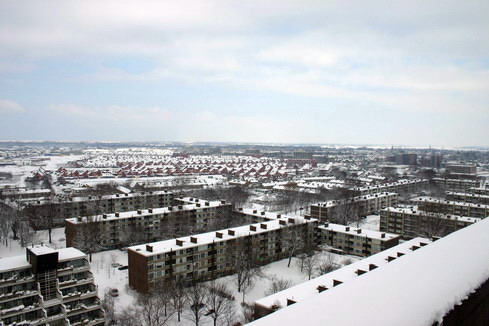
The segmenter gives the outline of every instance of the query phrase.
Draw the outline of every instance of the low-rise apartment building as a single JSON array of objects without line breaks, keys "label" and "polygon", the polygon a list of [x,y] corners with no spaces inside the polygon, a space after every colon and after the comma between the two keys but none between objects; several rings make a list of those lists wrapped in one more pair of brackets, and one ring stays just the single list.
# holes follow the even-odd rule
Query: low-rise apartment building
[{"label": "low-rise apartment building", "polygon": [[440,237],[461,229],[476,222],[480,221],[480,218],[422,211],[412,208],[400,208],[389,207],[380,211],[380,231],[395,233],[400,235],[405,239],[409,239],[421,236],[426,237]]},{"label": "low-rise apartment building", "polygon": [[426,189],[430,182],[426,179],[406,179],[404,180],[400,180],[396,182],[382,184],[370,186],[362,187],[356,187],[350,188],[351,193],[355,196],[369,195],[372,194],[388,192],[405,193],[416,193]]},{"label": "low-rise apartment building", "polygon": [[59,227],[64,226],[64,221],[67,217],[78,216],[86,216],[105,213],[111,213],[157,207],[164,207],[172,205],[174,196],[172,192],[165,191],[149,192],[123,194],[119,194],[100,196],[76,197],[61,196],[46,200],[39,200],[27,203],[24,210],[27,215],[32,219],[40,219],[48,217],[52,217],[54,226]]},{"label": "low-rise apartment building", "polygon": [[365,257],[372,255],[399,244],[400,235],[389,233],[369,230],[331,223],[327,223],[318,227],[320,234],[320,243],[329,246],[346,254],[350,254],[358,256]]},{"label": "low-rise apartment building", "polygon": [[449,200],[454,201],[458,201],[470,203],[473,203],[489,205],[489,195],[487,194],[479,194],[464,192],[446,192],[446,199]]},{"label": "low-rise apartment building", "polygon": [[351,206],[355,208],[356,214],[365,215],[376,213],[383,208],[397,205],[398,199],[398,193],[376,193],[374,194],[354,197],[350,199],[334,200],[323,203],[312,205],[310,207],[310,217],[319,219],[321,221],[329,221],[334,215],[336,210],[343,206]]},{"label": "low-rise apartment building", "polygon": [[470,193],[482,195],[489,195],[489,187],[472,187],[474,188],[470,188],[469,191]]},{"label": "low-rise apartment building", "polygon": [[434,186],[444,189],[446,191],[464,192],[468,191],[468,189],[480,186],[480,181],[478,180],[459,179],[439,178],[432,178],[432,182]]},{"label": "low-rise apartment building", "polygon": [[489,205],[469,203],[457,201],[453,201],[436,198],[426,197],[419,197],[414,200],[419,210],[429,212],[446,214],[464,216],[480,218],[486,218],[489,214]]},{"label": "low-rise apartment building", "polygon": [[264,264],[288,257],[290,242],[300,239],[313,245],[317,243],[317,220],[309,218],[292,218],[284,217],[275,220],[228,229],[135,246],[128,248],[129,276],[129,285],[140,292],[147,292],[159,282],[170,279],[174,279],[186,283],[214,279],[235,272],[234,258],[243,259],[247,257],[253,260],[253,264]]},{"label": "low-rise apartment building", "polygon": [[225,201],[207,201],[196,199],[194,204],[189,204],[157,208],[141,209],[135,211],[115,212],[117,213],[96,215],[87,217],[79,217],[66,219],[65,225],[66,241],[67,246],[76,246],[77,235],[85,231],[87,223],[91,223],[93,227],[96,227],[100,240],[100,245],[105,249],[112,249],[126,246],[130,243],[138,242],[136,238],[142,239],[139,243],[144,242],[148,242],[171,238],[177,233],[183,232],[187,234],[193,230],[201,230],[205,229],[217,219],[228,216],[232,213],[233,206]]},{"label": "low-rise apartment building", "polygon": [[36,246],[26,249],[26,256],[18,256],[0,259],[0,325],[48,325],[52,326],[65,325],[75,326],[80,325],[92,326],[105,324],[105,315],[102,309],[86,255],[75,248],[68,248],[55,250],[45,246]]}]

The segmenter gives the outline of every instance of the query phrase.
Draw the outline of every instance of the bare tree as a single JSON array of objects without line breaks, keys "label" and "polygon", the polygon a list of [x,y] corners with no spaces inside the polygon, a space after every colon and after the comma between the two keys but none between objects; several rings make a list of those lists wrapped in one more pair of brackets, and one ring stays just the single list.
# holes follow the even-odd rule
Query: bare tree
[{"label": "bare tree", "polygon": [[328,252],[320,257],[320,262],[318,263],[316,272],[318,276],[326,274],[339,268],[339,264],[337,262],[337,257],[332,254]]},{"label": "bare tree", "polygon": [[201,320],[206,313],[207,312],[206,307],[206,303],[208,292],[206,288],[202,283],[196,283],[187,289],[187,303],[190,309],[189,319],[195,323],[195,326],[197,326],[200,324]]},{"label": "bare tree", "polygon": [[19,222],[18,232],[20,241],[20,243],[21,247],[25,247],[29,245],[30,244],[34,244],[35,240],[36,239],[34,230],[32,229],[27,220],[23,220]]},{"label": "bare tree", "polygon": [[443,214],[439,213],[432,213],[432,216],[420,217],[419,220],[419,230],[418,235],[424,237],[429,238],[444,237],[452,231],[448,226],[447,221],[443,218]]},{"label": "bare tree", "polygon": [[320,262],[317,255],[312,255],[310,256],[309,256],[304,259],[303,268],[303,272],[308,276],[308,280],[310,280],[312,276],[314,276],[320,264]]},{"label": "bare tree", "polygon": [[108,288],[104,293],[104,294],[103,298],[101,302],[103,308],[105,312],[106,317],[109,324],[116,322],[115,306],[115,302],[114,298],[110,293],[110,288]]},{"label": "bare tree", "polygon": [[47,201],[47,202],[41,205],[28,205],[23,211],[29,220],[32,227],[36,230],[48,230],[49,243],[52,243],[52,230],[55,226],[55,218],[57,217],[56,210],[56,206],[54,203],[54,197],[51,196]]},{"label": "bare tree", "polygon": [[293,256],[304,248],[304,241],[303,236],[298,228],[292,227],[282,227],[280,233],[280,241],[282,248],[285,248],[285,250],[288,255],[288,263],[287,267],[290,267],[291,261]]},{"label": "bare tree", "polygon": [[168,311],[165,311],[165,305],[161,301],[162,297],[158,295],[153,293],[143,294],[139,295],[138,300],[138,311],[139,321],[141,325],[148,326],[160,326],[164,325],[168,322],[172,315],[173,314],[168,314]]},{"label": "bare tree", "polygon": [[233,310],[235,306],[234,299],[228,287],[225,283],[217,281],[211,281],[208,287],[208,293],[205,301],[208,311],[207,315],[213,320],[213,325],[216,326],[218,321],[224,320],[229,313]]},{"label": "bare tree", "polygon": [[92,254],[101,250],[103,247],[101,244],[101,231],[100,227],[99,222],[94,219],[94,217],[87,217],[86,220],[81,223],[80,224],[77,230],[77,233],[75,237],[75,246],[82,251],[89,254],[89,261],[92,262]]},{"label": "bare tree", "polygon": [[171,304],[174,308],[177,314],[178,323],[180,322],[182,313],[186,305],[187,301],[187,291],[182,282],[173,279],[170,281],[168,290],[171,294],[170,299]]},{"label": "bare tree", "polygon": [[292,281],[287,279],[279,278],[280,279],[273,280],[269,288],[266,290],[265,295],[268,296],[282,291],[292,286],[293,285]]}]

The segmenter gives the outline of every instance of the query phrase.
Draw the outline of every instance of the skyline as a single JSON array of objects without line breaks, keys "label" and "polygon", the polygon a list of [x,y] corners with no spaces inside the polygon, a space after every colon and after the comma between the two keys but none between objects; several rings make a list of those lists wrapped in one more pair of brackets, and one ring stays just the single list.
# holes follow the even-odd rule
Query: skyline
[{"label": "skyline", "polygon": [[158,1],[131,2],[127,1],[47,1],[40,3],[25,1],[6,1],[0,5],[0,140],[139,141],[344,144],[393,144],[440,147],[489,146],[489,3],[481,0],[463,4],[456,1],[402,1],[393,6],[389,1],[376,1],[347,3],[340,1],[270,1],[264,4],[259,2],[191,1],[184,4]]}]

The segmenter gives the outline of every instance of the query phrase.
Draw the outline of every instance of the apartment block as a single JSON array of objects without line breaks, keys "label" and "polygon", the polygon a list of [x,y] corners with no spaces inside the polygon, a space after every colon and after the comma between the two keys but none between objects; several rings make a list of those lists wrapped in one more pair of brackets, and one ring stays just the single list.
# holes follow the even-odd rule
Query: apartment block
[{"label": "apartment block", "polygon": [[416,193],[426,189],[430,182],[426,179],[406,179],[404,180],[400,180],[396,182],[382,184],[370,186],[362,187],[354,187],[350,189],[351,193],[355,196],[360,196],[386,192],[407,193]]},{"label": "apartment block", "polygon": [[470,203],[473,203],[489,205],[489,194],[479,194],[463,192],[446,192],[446,199],[449,200],[454,201],[458,201]]},{"label": "apartment block", "polygon": [[446,200],[442,199],[427,197],[419,197],[414,200],[419,210],[424,211],[436,213],[448,214],[453,215],[466,216],[480,218],[486,218],[489,214],[489,205],[469,203],[463,202]]},{"label": "apartment block", "polygon": [[365,257],[372,255],[399,244],[399,240],[400,236],[396,234],[368,230],[332,223],[327,223],[318,227],[320,234],[320,244],[329,246],[346,254],[350,254],[358,256]]},{"label": "apartment block", "polygon": [[137,232],[139,237],[145,238],[143,242],[150,242],[168,238],[169,228],[176,230],[184,229],[197,230],[201,230],[205,229],[218,218],[232,214],[233,206],[225,201],[207,201],[195,199],[192,204],[185,204],[158,208],[140,209],[135,211],[115,212],[117,213],[96,215],[87,217],[79,217],[66,219],[66,228],[65,229],[67,246],[75,246],[76,238],[83,230],[87,223],[92,223],[97,226],[101,246],[106,249],[112,249],[126,246],[125,240],[129,234]]},{"label": "apartment block", "polygon": [[50,216],[54,217],[54,224],[59,227],[64,226],[64,221],[67,217],[78,216],[87,216],[96,214],[109,213],[142,209],[147,208],[171,206],[174,197],[173,192],[163,191],[157,192],[149,192],[122,194],[118,194],[103,196],[73,197],[61,196],[63,197],[56,197],[52,200],[39,200],[32,202],[27,202],[25,210],[26,214],[35,216],[39,214],[39,218]]},{"label": "apartment block", "polygon": [[474,188],[470,188],[469,191],[470,193],[482,195],[489,195],[489,188],[487,187],[472,187]]},{"label": "apartment block", "polygon": [[169,279],[186,282],[209,280],[236,272],[229,260],[230,255],[240,248],[258,264],[266,264],[287,257],[287,248],[288,235],[292,234],[297,238],[315,245],[317,240],[317,220],[309,218],[296,218],[285,217],[275,220],[228,229],[199,234],[191,236],[139,245],[128,248],[129,275],[129,285],[140,292],[147,292],[159,282]]},{"label": "apartment block", "polygon": [[[377,273],[396,259],[404,259],[403,257],[413,255],[416,250],[431,243],[430,240],[423,238],[416,238],[390,248],[337,270],[317,277],[309,281],[301,283],[287,289],[255,301],[254,305],[255,311],[255,318],[260,318],[273,313],[275,314],[289,306],[307,301],[317,296],[333,295],[330,290],[340,285],[343,286],[350,282],[355,281],[364,275],[376,270]],[[328,325],[327,321],[326,323],[319,323],[316,325]],[[315,314],[323,314],[322,309]],[[272,317],[271,316],[264,319],[266,320]],[[325,305],[323,309],[328,309]],[[288,322],[283,325],[289,325]],[[350,325],[355,325],[355,322]]]},{"label": "apartment block", "polygon": [[255,209],[238,208],[234,213],[239,215],[243,217],[251,223],[258,223],[260,222],[272,220],[279,219],[283,216],[281,215],[283,214],[270,212],[262,211]]},{"label": "apartment block", "polygon": [[105,325],[105,315],[102,309],[86,255],[75,248],[68,248],[55,250],[45,246],[36,246],[26,249],[26,256],[18,256],[0,259],[0,325],[4,326],[17,325],[45,325],[56,326],[60,325],[73,326],[82,325],[86,326]]},{"label": "apartment block", "polygon": [[477,172],[477,168],[475,165],[465,164],[446,164],[445,169],[446,167],[446,172],[450,174],[476,174]]},{"label": "apartment block", "polygon": [[421,236],[428,237],[436,236],[440,237],[461,229],[481,220],[480,218],[422,211],[412,208],[400,208],[389,207],[380,211],[380,231],[395,233],[400,235],[405,239],[409,239]]},{"label": "apartment block", "polygon": [[310,207],[310,215],[312,218],[316,218],[322,221],[329,221],[335,213],[335,211],[338,207],[351,205],[355,207],[359,215],[367,215],[376,213],[383,208],[397,205],[398,199],[398,194],[385,192],[386,193],[378,193],[354,197],[350,199],[328,201],[328,202],[312,205]]},{"label": "apartment block", "polygon": [[480,186],[480,181],[478,180],[459,179],[437,178],[432,178],[432,182],[435,186],[443,189],[447,191],[461,192],[465,192],[472,188]]},{"label": "apartment block", "polygon": [[427,240],[414,239],[375,255],[257,301],[255,303],[257,317],[269,314],[249,324],[250,326],[291,325],[311,326],[322,325],[439,325],[449,326],[470,325],[482,326],[487,325],[489,301],[489,243],[486,238],[489,231],[489,218],[452,233],[432,243]]}]

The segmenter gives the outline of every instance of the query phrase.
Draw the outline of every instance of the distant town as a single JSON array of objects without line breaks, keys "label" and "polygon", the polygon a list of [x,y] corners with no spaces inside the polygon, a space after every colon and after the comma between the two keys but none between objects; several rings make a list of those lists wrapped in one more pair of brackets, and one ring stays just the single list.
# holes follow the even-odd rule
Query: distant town
[{"label": "distant town", "polygon": [[[481,148],[452,149],[378,146],[200,143],[4,142],[0,142],[0,325],[256,325],[301,324],[307,314],[307,325],[356,325],[361,319],[365,325],[475,325],[484,319],[489,287],[489,253],[486,236],[489,231],[489,151]],[[390,313],[370,313],[381,305]]]}]

